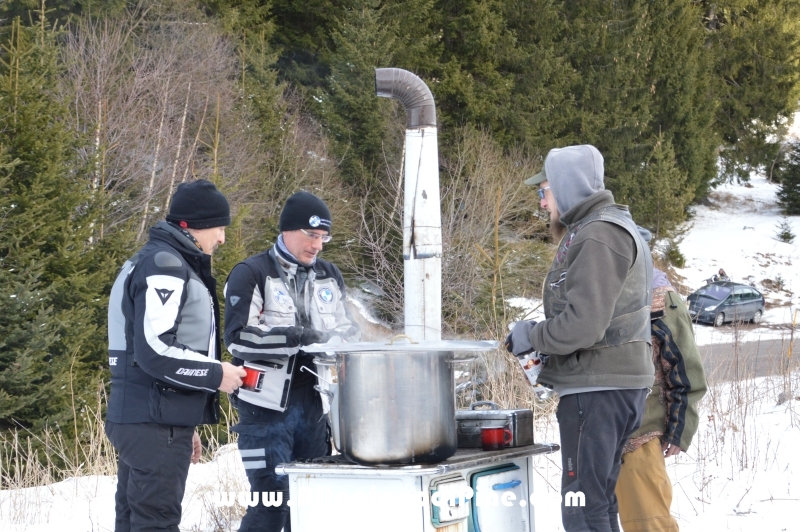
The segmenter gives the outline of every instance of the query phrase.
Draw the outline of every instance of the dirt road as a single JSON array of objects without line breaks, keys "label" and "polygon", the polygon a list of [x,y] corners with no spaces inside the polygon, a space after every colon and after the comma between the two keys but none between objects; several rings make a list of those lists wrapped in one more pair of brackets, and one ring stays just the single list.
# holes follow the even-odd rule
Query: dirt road
[{"label": "dirt road", "polygon": [[792,348],[792,357],[788,358],[789,342],[788,336],[782,339],[762,339],[758,341],[744,342],[736,342],[732,340],[727,342],[701,346],[699,348],[708,380],[715,382],[731,380],[738,380],[745,377],[755,377],[781,374],[783,368],[787,367],[791,370],[797,370],[800,366],[800,340],[795,336]]}]

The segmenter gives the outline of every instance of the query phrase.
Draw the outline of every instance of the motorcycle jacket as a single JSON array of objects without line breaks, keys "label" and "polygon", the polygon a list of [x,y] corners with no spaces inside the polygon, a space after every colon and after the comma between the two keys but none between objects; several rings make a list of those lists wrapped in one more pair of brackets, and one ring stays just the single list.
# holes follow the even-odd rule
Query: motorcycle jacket
[{"label": "motorcycle jacket", "polygon": [[[343,341],[358,341],[360,333],[345,307],[346,292],[342,275],[336,266],[319,258],[308,268],[286,259],[276,245],[269,250],[251,257],[237,264],[230,273],[225,286],[225,344],[234,357],[234,364],[254,368],[260,372],[257,390],[238,389],[236,393],[238,399],[260,407],[281,411],[286,410],[293,380],[303,378],[298,370],[303,365],[310,367],[313,357],[302,352],[303,330],[308,328],[321,332],[327,337],[339,336]],[[322,378],[318,384],[324,389],[330,378],[330,368],[318,365],[315,370]],[[328,397],[323,393],[323,408],[326,413],[329,407]]]},{"label": "motorcycle jacket", "polygon": [[185,426],[219,422],[218,389],[224,375],[220,363],[219,316],[215,281],[211,273],[211,256],[203,253],[191,238],[169,223],[161,221],[150,232],[150,239],[144,247],[123,265],[110,294],[108,317],[109,361],[111,372],[111,390],[106,418],[113,423],[157,423]]}]

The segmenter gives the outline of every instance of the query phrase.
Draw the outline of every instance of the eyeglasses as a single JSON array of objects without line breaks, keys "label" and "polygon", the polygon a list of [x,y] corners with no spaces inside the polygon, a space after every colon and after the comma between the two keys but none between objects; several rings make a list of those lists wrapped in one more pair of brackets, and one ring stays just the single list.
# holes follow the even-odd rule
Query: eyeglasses
[{"label": "eyeglasses", "polygon": [[308,231],[304,229],[300,229],[300,231],[313,241],[316,241],[317,239],[321,239],[321,242],[326,243],[330,242],[332,240],[332,236],[328,234],[322,235],[323,234],[313,233]]},{"label": "eyeglasses", "polygon": [[537,191],[540,199],[543,200],[545,199],[545,190],[551,189],[550,188],[550,186],[546,186],[546,187],[539,188]]}]

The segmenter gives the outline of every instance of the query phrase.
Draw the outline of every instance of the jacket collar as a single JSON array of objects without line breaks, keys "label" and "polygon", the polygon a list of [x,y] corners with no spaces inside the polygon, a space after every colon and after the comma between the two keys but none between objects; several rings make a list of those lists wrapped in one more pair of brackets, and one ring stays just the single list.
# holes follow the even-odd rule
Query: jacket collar
[{"label": "jacket collar", "polygon": [[211,257],[203,252],[194,241],[188,238],[178,229],[167,222],[162,220],[158,222],[154,227],[150,229],[150,240],[165,242],[186,257],[194,257],[198,258],[203,262],[210,261]]},{"label": "jacket collar", "polygon": [[596,210],[606,206],[614,204],[614,198],[612,193],[607,190],[601,190],[587,197],[561,216],[561,220],[564,225],[569,226],[581,220]]}]

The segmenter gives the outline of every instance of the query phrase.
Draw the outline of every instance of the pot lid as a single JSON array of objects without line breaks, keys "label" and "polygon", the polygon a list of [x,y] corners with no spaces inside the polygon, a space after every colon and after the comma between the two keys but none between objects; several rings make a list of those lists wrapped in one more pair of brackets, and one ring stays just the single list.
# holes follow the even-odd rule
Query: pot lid
[{"label": "pot lid", "polygon": [[407,335],[397,335],[391,341],[373,342],[362,342],[346,343],[333,341],[326,343],[311,344],[302,348],[305,353],[348,353],[371,352],[483,352],[495,350],[499,345],[499,341],[487,340],[482,341],[472,340],[446,340],[413,342]]}]

